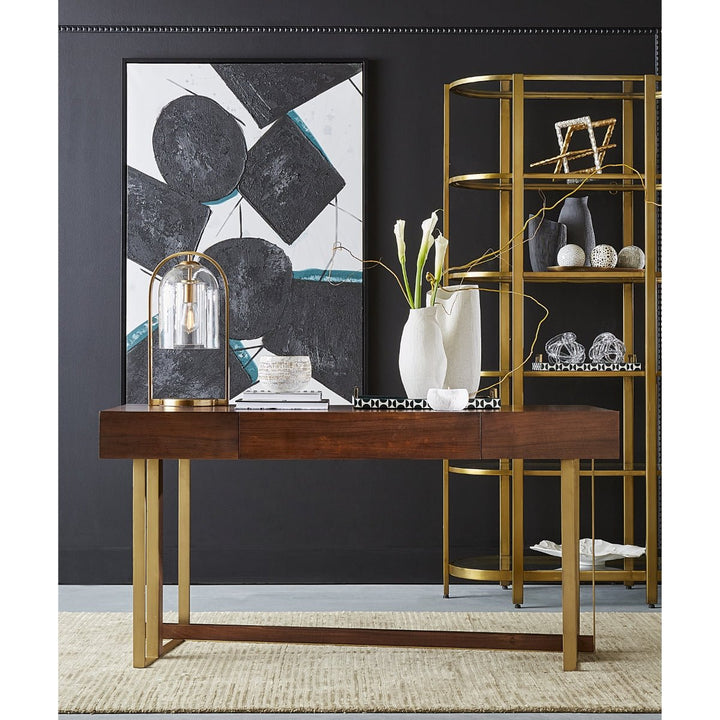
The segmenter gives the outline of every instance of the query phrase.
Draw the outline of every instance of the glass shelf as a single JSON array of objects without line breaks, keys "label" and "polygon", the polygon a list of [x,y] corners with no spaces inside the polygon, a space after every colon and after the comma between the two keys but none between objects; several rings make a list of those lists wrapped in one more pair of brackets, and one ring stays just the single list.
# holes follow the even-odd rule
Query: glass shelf
[{"label": "glass shelf", "polygon": [[[458,559],[449,564],[450,576],[479,581],[512,582],[512,571],[508,569],[500,569],[498,555],[485,555]],[[558,583],[561,579],[560,558],[538,554],[523,557],[523,576],[525,581],[546,582]],[[606,569],[595,569],[595,582],[625,582],[630,581],[645,582],[645,556],[633,559],[633,570],[623,570],[623,560],[607,560]],[[580,575],[581,582],[590,582],[594,579],[592,570],[581,570]]]},{"label": "glass shelf", "polygon": [[[560,284],[564,283],[607,284],[622,284],[629,283],[642,284],[645,279],[645,270],[615,268],[611,270],[575,270],[536,272],[527,271],[523,272],[523,279],[525,283],[547,283]],[[513,277],[511,272],[486,271],[456,271],[448,273],[446,280],[473,280],[478,283],[485,282],[512,282]],[[655,279],[658,283],[662,281],[660,273],[656,273]]]},{"label": "glass shelf", "polygon": [[[448,183],[451,187],[480,190],[493,190],[512,191],[512,173],[484,172],[456,175],[449,178]],[[595,175],[582,186],[582,191],[645,192],[645,187],[637,175],[630,173],[602,173],[602,175]],[[577,183],[567,183],[568,180],[586,180],[589,176],[584,173],[524,173],[523,177],[525,190],[570,190]],[[658,175],[657,191],[661,191],[660,175]]]},{"label": "glass shelf", "polygon": [[512,272],[485,271],[456,271],[447,274],[447,280],[456,279],[471,279],[479,282],[483,281],[490,282],[505,282],[510,283],[512,280]]},{"label": "glass shelf", "polygon": [[[594,83],[637,83],[642,84],[645,78],[641,75],[598,75],[594,76],[580,75],[522,75],[523,87],[522,97],[526,100],[578,100],[622,100],[645,101],[644,91],[634,89],[611,90],[605,89],[599,90],[591,89]],[[449,92],[460,96],[484,99],[509,100],[513,99],[512,85],[514,76],[510,74],[474,76],[456,80],[448,85]],[[586,90],[566,90],[561,87],[553,90],[531,90],[532,83],[549,81],[555,83],[589,83]],[[489,87],[488,83],[506,83],[504,89]],[[656,90],[655,95],[656,99],[661,99],[662,95],[661,90]]]},{"label": "glass shelf", "polygon": [[571,269],[560,271],[534,272],[523,272],[523,280],[528,283],[618,283],[643,283],[645,278],[645,271],[641,269],[621,269],[607,270],[575,270]]},{"label": "glass shelf", "polygon": [[[509,476],[513,474],[509,467],[502,470],[496,467],[466,467],[452,464],[448,466],[448,472],[459,475],[484,476],[496,477],[500,475]],[[636,468],[630,469],[619,469],[597,468],[593,470],[584,468],[580,470],[580,477],[625,477],[645,477],[645,470]],[[523,477],[560,477],[561,472],[559,468],[523,468]]]},{"label": "glass shelf", "polygon": [[579,378],[635,377],[644,377],[646,373],[642,370],[610,371],[611,370],[597,371],[561,371],[530,370],[522,372],[524,377],[532,377]]}]

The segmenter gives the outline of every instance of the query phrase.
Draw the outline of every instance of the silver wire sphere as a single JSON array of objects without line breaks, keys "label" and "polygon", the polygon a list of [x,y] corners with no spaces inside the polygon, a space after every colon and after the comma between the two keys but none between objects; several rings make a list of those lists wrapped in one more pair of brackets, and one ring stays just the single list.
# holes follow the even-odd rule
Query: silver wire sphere
[{"label": "silver wire sphere", "polygon": [[585,349],[577,340],[575,333],[570,332],[566,332],[555,336],[548,341],[545,346],[546,353],[551,360],[557,363],[582,363],[585,358]]},{"label": "silver wire sphere", "polygon": [[626,351],[625,344],[610,332],[603,332],[595,338],[589,351],[589,356],[591,361],[599,363],[609,363],[624,362]]}]

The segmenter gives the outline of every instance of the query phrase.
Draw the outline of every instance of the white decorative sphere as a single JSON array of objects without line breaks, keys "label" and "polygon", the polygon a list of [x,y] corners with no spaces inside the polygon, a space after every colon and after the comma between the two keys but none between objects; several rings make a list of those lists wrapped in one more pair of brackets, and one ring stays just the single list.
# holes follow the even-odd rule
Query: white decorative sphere
[{"label": "white decorative sphere", "polygon": [[583,266],[585,263],[585,252],[580,246],[573,244],[569,244],[564,246],[558,251],[557,260],[559,266],[570,267]]},{"label": "white decorative sphere", "polygon": [[641,269],[645,267],[645,255],[643,250],[639,247],[633,245],[622,248],[618,254],[618,259],[617,266],[622,268]]},{"label": "white decorative sphere", "polygon": [[595,246],[591,253],[591,264],[593,267],[608,268],[613,268],[616,266],[618,259],[618,254],[612,246],[605,244]]}]

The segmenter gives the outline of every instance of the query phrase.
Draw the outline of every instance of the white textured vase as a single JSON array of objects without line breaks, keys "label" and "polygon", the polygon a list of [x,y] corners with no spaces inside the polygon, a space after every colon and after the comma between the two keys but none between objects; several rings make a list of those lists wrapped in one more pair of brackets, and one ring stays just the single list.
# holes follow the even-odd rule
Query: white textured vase
[{"label": "white textured vase", "polygon": [[481,376],[481,319],[479,289],[477,285],[458,285],[438,288],[436,296],[437,312],[437,321],[441,330],[447,362],[446,374],[442,387],[449,388],[463,388],[467,390],[470,397],[474,397],[479,387]]},{"label": "white textured vase", "polygon": [[418,398],[425,399],[430,388],[443,387],[447,365],[441,330],[436,318],[437,306],[409,309],[409,315],[402,332],[399,353],[399,367],[401,379],[408,398]]}]

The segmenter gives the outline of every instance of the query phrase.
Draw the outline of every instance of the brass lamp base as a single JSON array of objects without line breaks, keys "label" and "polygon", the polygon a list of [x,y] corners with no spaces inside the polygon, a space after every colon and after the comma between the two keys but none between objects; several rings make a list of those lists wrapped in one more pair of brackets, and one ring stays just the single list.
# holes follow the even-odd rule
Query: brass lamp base
[{"label": "brass lamp base", "polygon": [[155,406],[180,407],[204,407],[225,406],[229,405],[229,401],[225,398],[152,398],[148,405]]}]

